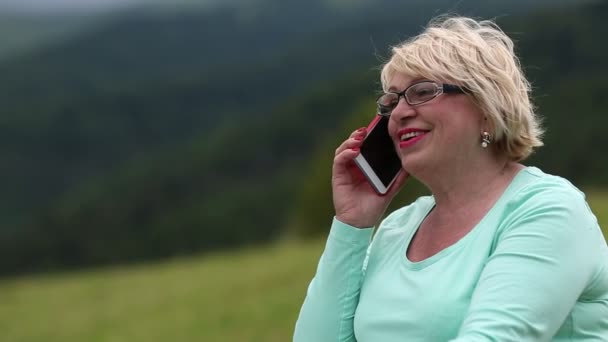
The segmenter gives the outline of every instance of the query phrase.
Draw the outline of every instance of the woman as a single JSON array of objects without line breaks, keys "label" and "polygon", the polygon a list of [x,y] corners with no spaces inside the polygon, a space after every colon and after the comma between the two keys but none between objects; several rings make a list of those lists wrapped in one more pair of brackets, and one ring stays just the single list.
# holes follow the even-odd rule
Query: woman
[{"label": "woman", "polygon": [[[528,96],[531,87],[522,72],[511,41],[494,23],[466,18],[449,18],[433,21],[422,34],[394,48],[392,57],[383,68],[381,78],[385,94],[378,99],[379,115],[390,115],[388,128],[404,170],[386,196],[378,196],[364,179],[353,171],[353,161],[366,134],[366,129],[358,129],[336,150],[332,180],[335,215],[326,247],[296,324],[294,341],[366,341],[381,342],[406,341],[608,341],[608,247],[596,220],[580,191],[563,178],[546,174],[537,168],[523,166],[520,162],[539,146],[541,131]],[[392,199],[410,175],[424,183],[432,194],[392,213],[379,226],[370,245],[371,233]]]}]

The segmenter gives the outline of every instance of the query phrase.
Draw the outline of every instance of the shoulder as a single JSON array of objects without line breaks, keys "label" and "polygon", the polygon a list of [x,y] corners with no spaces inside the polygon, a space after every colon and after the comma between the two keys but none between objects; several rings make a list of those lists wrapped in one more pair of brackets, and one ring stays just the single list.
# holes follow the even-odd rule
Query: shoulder
[{"label": "shoulder", "polygon": [[535,167],[528,167],[522,170],[521,170],[514,180],[514,182],[518,181],[518,178],[521,178],[521,185],[516,193],[520,197],[524,196],[537,195],[541,193],[546,193],[551,192],[565,195],[570,198],[574,198],[578,200],[584,199],[584,193],[575,186],[568,180],[559,176],[546,173]]},{"label": "shoulder", "polygon": [[578,277],[588,279],[600,269],[605,267],[608,253],[607,245],[597,220],[586,202],[584,193],[567,180],[561,177],[547,174],[535,168],[523,169],[516,178],[510,190],[505,194],[507,198],[501,212],[501,217],[493,243],[492,259],[517,257],[533,261],[535,265],[545,265],[536,270],[544,272],[576,272]]},{"label": "shoulder", "polygon": [[426,216],[435,203],[432,196],[421,196],[409,205],[400,208],[390,213],[382,222],[380,226],[382,228],[402,228],[416,219]]},{"label": "shoulder", "polygon": [[582,217],[592,218],[592,222],[597,223],[586,201],[584,193],[566,179],[559,176],[544,173],[540,169],[528,167],[519,174],[514,181],[520,183],[508,198],[507,207],[509,211],[518,214],[531,210],[541,210],[544,212],[554,210],[559,210]]},{"label": "shoulder", "polygon": [[513,181],[513,190],[507,194],[503,214],[502,227],[499,231],[506,231],[519,228],[529,230],[537,228],[547,232],[554,232],[561,231],[567,234],[576,234],[582,231],[599,230],[598,222],[586,201],[584,193],[566,179],[561,177],[544,173],[540,169],[528,167],[520,172]]}]

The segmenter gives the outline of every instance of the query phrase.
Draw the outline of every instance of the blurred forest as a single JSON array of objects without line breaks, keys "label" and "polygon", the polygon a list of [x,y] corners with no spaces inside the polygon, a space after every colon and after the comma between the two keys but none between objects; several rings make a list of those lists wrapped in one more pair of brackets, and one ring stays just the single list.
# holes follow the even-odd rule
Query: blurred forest
[{"label": "blurred forest", "polygon": [[[534,97],[547,129],[545,146],[526,163],[568,178],[581,187],[608,187],[608,162],[603,149],[608,139],[601,129],[608,124],[608,99],[604,80],[608,78],[607,25],[608,1],[458,1],[359,1],[352,5],[338,1],[265,0],[179,11],[133,9],[90,20],[76,20],[56,34],[27,33],[41,48],[16,43],[14,51],[0,50],[1,154],[4,159],[0,172],[0,275],[6,275],[138,261],[235,247],[283,238],[324,234],[332,214],[329,180],[334,148],[348,133],[372,120],[373,101],[380,89],[378,68],[392,45],[420,31],[431,17],[447,12],[495,19],[515,41],[524,66],[534,86]],[[413,183],[394,205],[403,205],[425,190]],[[21,32],[14,25],[13,36]]]}]

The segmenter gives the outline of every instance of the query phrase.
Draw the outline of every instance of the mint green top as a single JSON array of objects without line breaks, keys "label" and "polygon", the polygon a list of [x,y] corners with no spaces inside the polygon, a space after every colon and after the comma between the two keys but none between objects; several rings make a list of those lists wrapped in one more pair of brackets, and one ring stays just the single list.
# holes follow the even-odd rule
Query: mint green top
[{"label": "mint green top", "polygon": [[527,167],[519,172],[491,210],[467,235],[451,246],[420,262],[408,261],[406,252],[412,237],[424,218],[435,205],[433,197],[422,197],[410,205],[394,212],[381,223],[371,245],[372,228],[357,229],[334,219],[325,250],[320,260],[316,274],[310,285],[295,328],[294,342],[356,341],[360,342],[469,341],[608,341],[608,247],[597,222],[580,191],[563,178],[546,174],[537,168]]}]

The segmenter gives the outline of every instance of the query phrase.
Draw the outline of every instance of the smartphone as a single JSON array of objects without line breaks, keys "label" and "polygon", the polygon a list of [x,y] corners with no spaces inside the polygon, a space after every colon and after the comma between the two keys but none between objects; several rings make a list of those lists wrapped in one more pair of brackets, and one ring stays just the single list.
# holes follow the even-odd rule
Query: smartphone
[{"label": "smartphone", "polygon": [[388,117],[380,116],[376,116],[368,127],[368,133],[361,146],[359,155],[354,160],[355,162],[377,193],[382,194],[386,194],[397,177],[402,170],[401,161],[395,149],[394,143],[388,133]]}]

